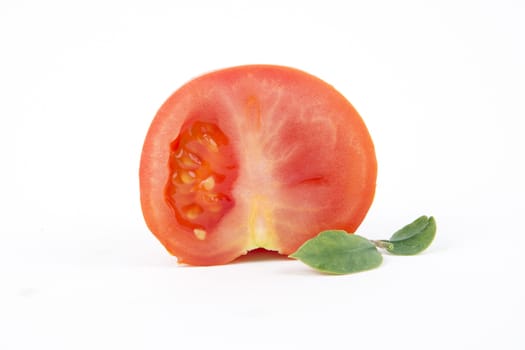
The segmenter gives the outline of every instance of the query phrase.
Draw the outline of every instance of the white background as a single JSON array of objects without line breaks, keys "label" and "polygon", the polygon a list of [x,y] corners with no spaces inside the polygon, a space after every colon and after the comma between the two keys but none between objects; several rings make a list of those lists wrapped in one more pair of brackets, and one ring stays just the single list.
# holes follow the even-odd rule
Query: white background
[{"label": "white background", "polygon": [[[523,332],[525,310],[522,259],[525,232],[522,223],[524,188],[525,6],[523,1],[266,1],[258,3],[226,1],[120,1],[1,1],[0,10],[0,349],[201,349],[208,348],[253,349],[324,349],[381,348],[426,349],[525,348]],[[246,63],[270,63],[293,66],[317,75],[340,90],[362,114],[375,142],[379,167],[376,199],[359,233],[370,238],[388,238],[392,232],[422,214],[435,215],[439,232],[432,247],[416,257],[385,256],[383,266],[375,270],[347,276],[325,276],[312,271],[298,262],[281,259],[271,255],[247,258],[231,265],[201,268],[178,266],[149,232],[142,219],[138,191],[138,167],[142,143],[150,122],[162,102],[184,82],[207,71]]]}]

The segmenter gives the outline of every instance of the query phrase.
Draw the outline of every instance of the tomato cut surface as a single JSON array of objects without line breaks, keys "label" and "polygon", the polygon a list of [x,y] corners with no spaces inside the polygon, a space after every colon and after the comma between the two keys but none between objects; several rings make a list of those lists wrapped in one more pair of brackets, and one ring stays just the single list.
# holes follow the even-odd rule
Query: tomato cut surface
[{"label": "tomato cut surface", "polygon": [[289,255],[308,239],[327,229],[342,229],[353,233],[366,215],[374,196],[377,166],[373,144],[364,122],[349,102],[331,86],[316,77],[292,68],[266,65],[250,65],[219,70],[194,79],[175,92],[160,108],[149,129],[143,148],[140,169],[141,204],[147,225],[166,248],[182,262],[195,265],[210,265],[227,263],[251,250],[262,248]]}]

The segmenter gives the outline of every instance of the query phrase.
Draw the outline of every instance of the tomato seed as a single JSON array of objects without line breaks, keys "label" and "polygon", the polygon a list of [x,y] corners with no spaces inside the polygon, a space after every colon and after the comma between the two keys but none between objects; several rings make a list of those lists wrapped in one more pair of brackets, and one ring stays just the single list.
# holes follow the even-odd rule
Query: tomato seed
[{"label": "tomato seed", "polygon": [[191,171],[184,171],[184,170],[180,172],[180,177],[181,181],[185,184],[190,184],[194,182],[195,180],[195,176],[196,176],[195,172]]},{"label": "tomato seed", "polygon": [[196,204],[192,204],[190,205],[189,205],[184,208],[183,209],[184,214],[188,219],[193,220],[197,218],[203,211],[202,207]]},{"label": "tomato seed", "polygon": [[181,148],[177,150],[175,154],[174,152],[174,156],[175,158],[179,158],[183,155],[183,151],[184,152],[182,148]]},{"label": "tomato seed", "polygon": [[205,230],[201,229],[194,229],[193,231],[196,238],[200,240],[204,240],[206,238],[207,232]]},{"label": "tomato seed", "polygon": [[171,181],[173,184],[177,184],[178,182],[178,172],[176,171],[174,171],[171,176]]},{"label": "tomato seed", "polygon": [[193,161],[189,156],[187,153],[183,153],[183,155],[179,158],[177,160],[177,165],[180,167],[187,169],[194,169],[198,167],[200,165],[193,162]]},{"label": "tomato seed", "polygon": [[212,190],[215,186],[215,179],[211,176],[201,182],[201,186],[206,190],[208,191]]},{"label": "tomato seed", "polygon": [[205,144],[208,148],[210,150],[215,153],[219,151],[218,146],[216,142],[210,135],[205,133],[205,134],[202,135],[202,139],[205,143]]},{"label": "tomato seed", "polygon": [[193,163],[200,166],[202,163],[201,159],[195,154],[191,152],[187,152],[188,157],[190,158]]}]

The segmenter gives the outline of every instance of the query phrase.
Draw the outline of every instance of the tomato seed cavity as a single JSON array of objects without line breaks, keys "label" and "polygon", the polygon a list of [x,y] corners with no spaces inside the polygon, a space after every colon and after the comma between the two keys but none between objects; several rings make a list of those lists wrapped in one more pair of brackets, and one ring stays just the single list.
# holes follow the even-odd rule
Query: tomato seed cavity
[{"label": "tomato seed cavity", "polygon": [[167,202],[174,209],[178,222],[189,230],[199,240],[206,239],[207,234],[233,205],[233,201],[229,196],[233,182],[236,177],[236,172],[232,173],[231,169],[234,162],[228,139],[216,124],[197,121],[187,126],[183,127],[180,134],[170,145],[171,151],[169,164],[170,172],[170,180],[166,185],[165,191]]}]

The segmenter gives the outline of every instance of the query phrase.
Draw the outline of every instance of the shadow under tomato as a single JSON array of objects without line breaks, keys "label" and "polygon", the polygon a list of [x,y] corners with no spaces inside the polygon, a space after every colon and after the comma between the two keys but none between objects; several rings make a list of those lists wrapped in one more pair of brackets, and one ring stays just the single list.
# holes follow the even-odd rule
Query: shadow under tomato
[{"label": "shadow under tomato", "polygon": [[275,251],[270,251],[263,248],[259,248],[249,252],[247,254],[240,257],[231,262],[231,264],[246,263],[260,262],[269,261],[275,261],[282,260],[282,261],[289,260],[293,260],[284,255],[282,255]]}]

